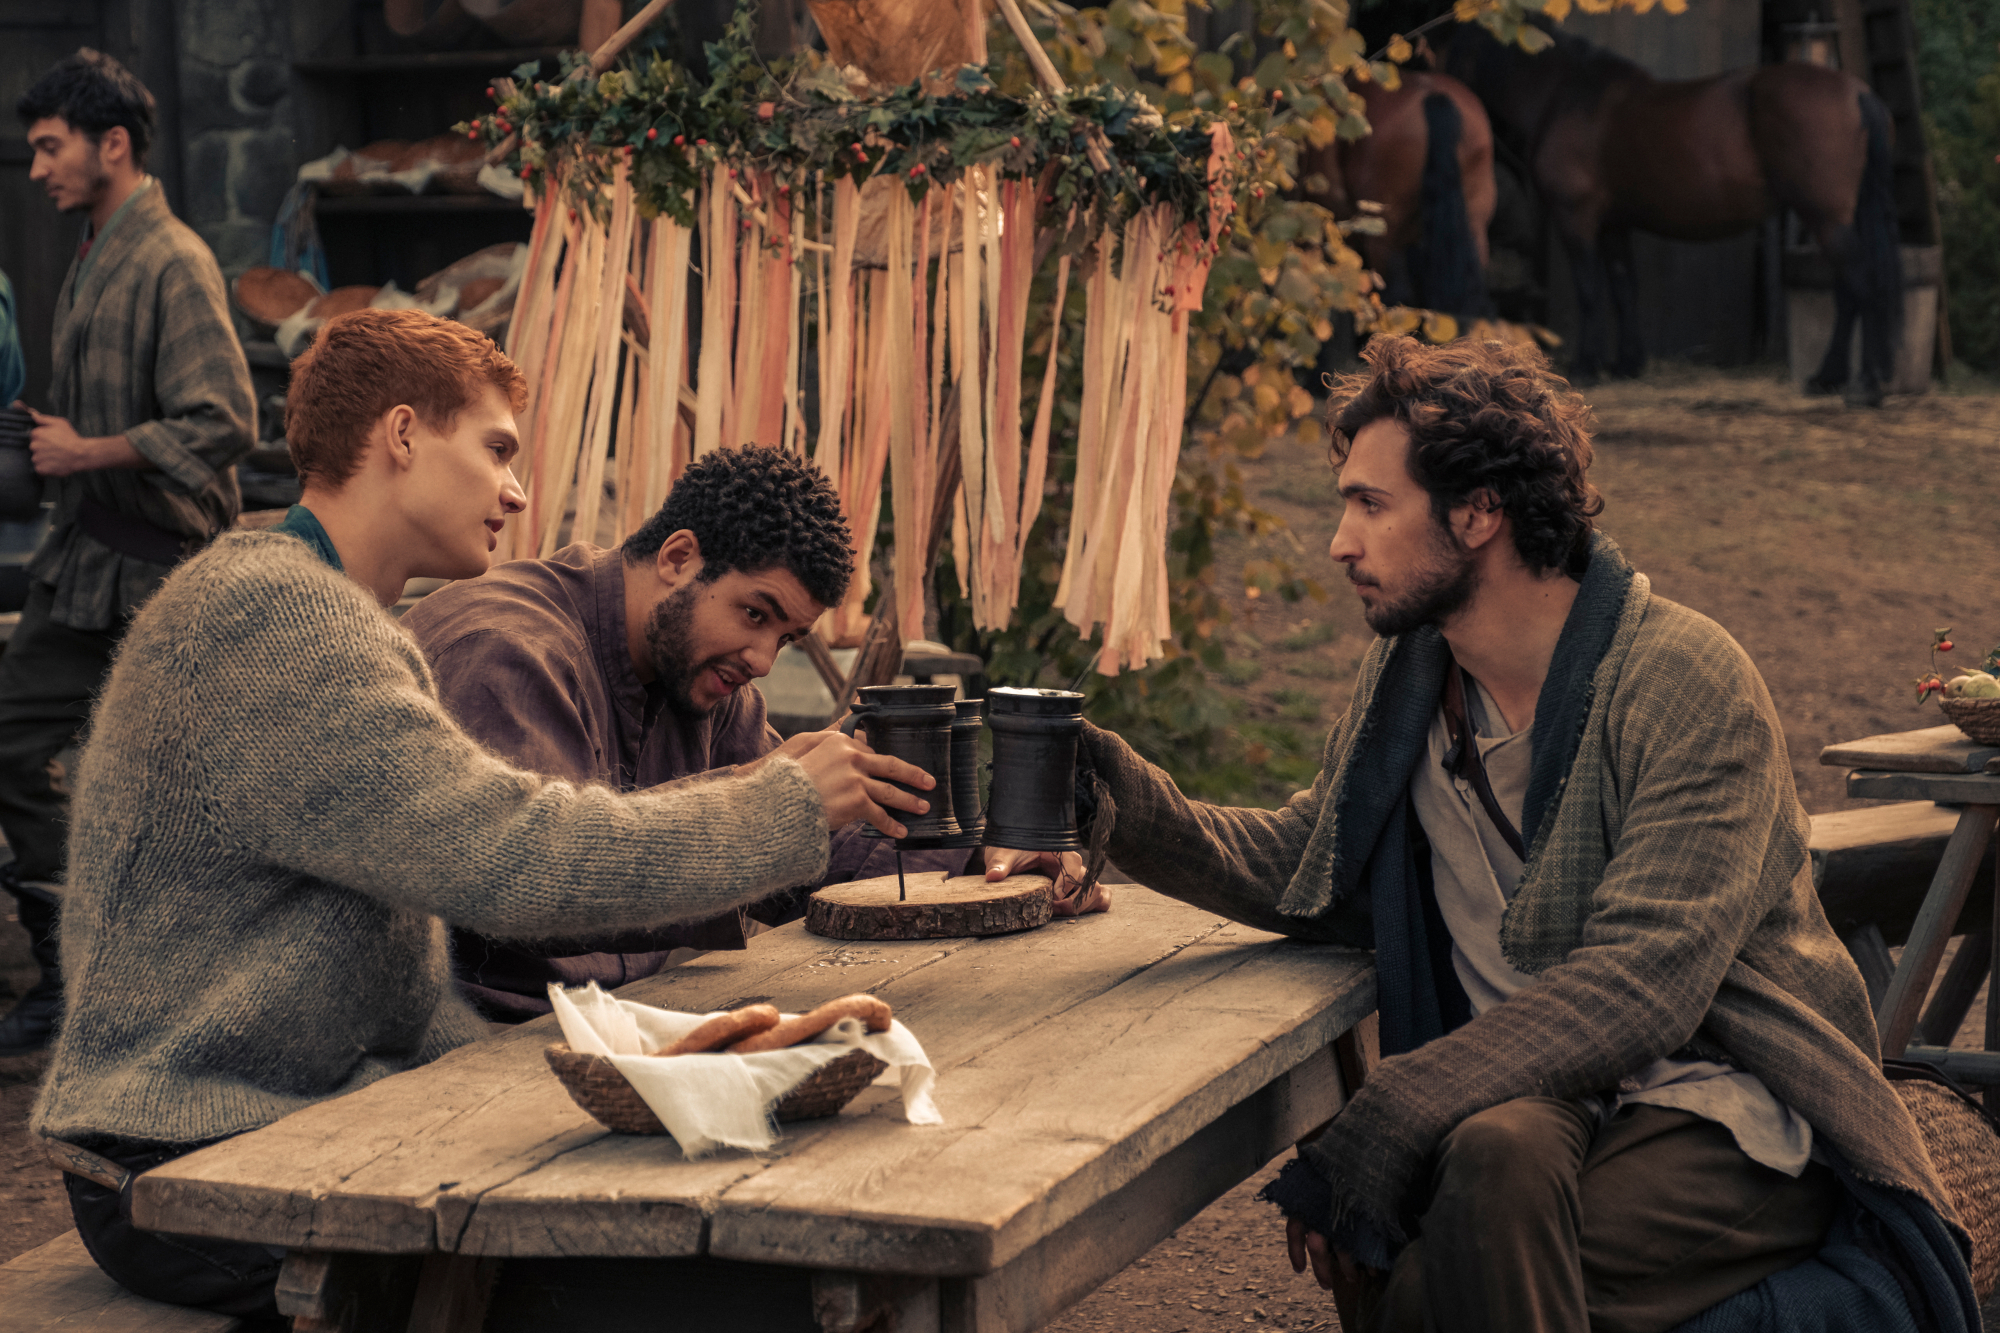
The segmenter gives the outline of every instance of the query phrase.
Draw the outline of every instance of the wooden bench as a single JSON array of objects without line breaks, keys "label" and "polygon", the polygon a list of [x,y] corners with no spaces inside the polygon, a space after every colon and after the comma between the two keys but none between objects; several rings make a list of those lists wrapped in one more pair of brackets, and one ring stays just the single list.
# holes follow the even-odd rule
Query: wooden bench
[{"label": "wooden bench", "polygon": [[[1927,801],[1907,801],[1812,816],[1809,852],[1814,884],[1830,923],[1843,938],[1871,923],[1878,926],[1888,944],[1904,941],[1957,819],[1957,809]],[[1968,904],[1968,929],[1990,918],[1990,906]],[[1985,913],[1974,922],[1969,914],[1976,909]]]},{"label": "wooden bench", "polygon": [[97,1267],[74,1229],[0,1267],[0,1333],[43,1333],[47,1331],[106,1333],[235,1333],[246,1325],[237,1318],[157,1302],[126,1291]]}]

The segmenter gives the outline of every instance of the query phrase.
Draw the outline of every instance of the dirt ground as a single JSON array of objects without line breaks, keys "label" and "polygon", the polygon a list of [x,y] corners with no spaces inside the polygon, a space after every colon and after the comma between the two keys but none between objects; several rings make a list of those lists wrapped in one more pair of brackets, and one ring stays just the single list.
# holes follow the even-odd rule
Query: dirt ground
[{"label": "dirt ground", "polygon": [[[1934,393],[1866,413],[1796,396],[1770,375],[1666,367],[1642,381],[1592,390],[1600,452],[1592,475],[1607,500],[1602,523],[1661,593],[1714,617],[1742,642],[1766,677],[1783,719],[1803,800],[1814,813],[1843,807],[1840,774],[1815,762],[1824,744],[1943,720],[1912,705],[1908,683],[1924,666],[1932,626],[1955,625],[1963,664],[2000,640],[2000,582],[1992,573],[2000,465],[2000,396]],[[1245,723],[1283,748],[1314,754],[1328,724],[1344,708],[1353,670],[1369,639],[1350,590],[1323,555],[1337,517],[1331,473],[1320,450],[1288,442],[1244,470],[1250,495],[1291,526],[1277,544],[1327,589],[1324,604],[1236,596],[1229,684]],[[1171,1333],[1247,1325],[1310,1331],[1338,1328],[1331,1305],[1308,1278],[1291,1274],[1274,1212],[1251,1197],[1275,1171],[1275,1163],[1202,1213],[1052,1325],[1052,1333]],[[27,1147],[25,1124],[40,1060],[0,1061],[0,1262],[70,1226],[57,1174]],[[31,979],[19,930],[0,925],[0,983],[18,989]],[[1225,546],[1227,582],[1256,550],[1239,540]]]}]

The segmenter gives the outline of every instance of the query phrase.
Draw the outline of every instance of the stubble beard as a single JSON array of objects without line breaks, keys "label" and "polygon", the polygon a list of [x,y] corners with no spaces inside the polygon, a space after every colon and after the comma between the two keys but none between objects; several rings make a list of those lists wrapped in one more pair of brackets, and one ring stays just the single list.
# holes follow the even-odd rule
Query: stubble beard
[{"label": "stubble beard", "polygon": [[89,181],[85,192],[79,201],[67,207],[62,207],[58,210],[66,215],[88,214],[93,210],[109,188],[109,174],[99,167]]},{"label": "stubble beard", "polygon": [[656,676],[672,708],[685,715],[699,717],[712,712],[714,706],[698,706],[692,698],[691,687],[704,665],[693,660],[691,649],[696,583],[689,583],[666,597],[656,606],[646,626],[644,637]]},{"label": "stubble beard", "polygon": [[1440,624],[1461,609],[1470,601],[1478,586],[1478,572],[1473,556],[1441,525],[1432,522],[1433,544],[1423,565],[1415,572],[1410,590],[1395,601],[1364,608],[1364,617],[1371,630],[1384,638],[1400,636],[1427,625]]}]

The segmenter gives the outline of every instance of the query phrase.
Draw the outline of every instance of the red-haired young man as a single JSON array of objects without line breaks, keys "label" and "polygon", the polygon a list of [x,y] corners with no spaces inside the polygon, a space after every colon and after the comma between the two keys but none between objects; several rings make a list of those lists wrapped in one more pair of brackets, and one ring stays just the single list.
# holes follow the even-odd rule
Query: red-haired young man
[{"label": "red-haired young man", "polygon": [[[410,577],[469,578],[485,572],[501,528],[523,505],[512,470],[524,381],[483,335],[418,312],[365,310],[332,320],[293,369],[288,426],[305,498],[276,530],[229,533],[177,570],[135,619],[97,709],[78,769],[61,940],[71,996],[31,1127],[134,1172],[432,1059],[486,1031],[451,985],[446,928],[457,924],[500,939],[653,927],[718,914],[821,874],[829,829],[859,817],[900,835],[890,810],[926,808],[885,779],[930,787],[928,776],[846,737],[821,735],[711,783],[629,795],[525,772],[481,748],[442,709],[419,647],[386,612]],[[273,1316],[277,1257],[256,1246],[160,1237],[134,1228],[119,1192],[76,1175],[65,1177],[79,1229],[101,1267],[130,1289],[157,1298],[247,1316]]]}]

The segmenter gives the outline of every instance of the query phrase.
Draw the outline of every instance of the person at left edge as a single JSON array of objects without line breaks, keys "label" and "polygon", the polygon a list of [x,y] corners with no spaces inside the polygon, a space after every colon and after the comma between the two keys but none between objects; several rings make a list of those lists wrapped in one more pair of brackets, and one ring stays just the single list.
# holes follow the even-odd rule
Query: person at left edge
[{"label": "person at left edge", "polygon": [[0,870],[0,883],[14,896],[42,975],[0,1025],[0,1056],[47,1046],[62,1003],[53,929],[65,864],[65,799],[51,782],[50,763],[79,734],[131,615],[177,565],[233,522],[241,506],[232,464],[255,442],[254,398],[249,371],[228,314],[223,278],[207,245],[171,212],[159,182],[144,171],[154,127],[154,99],[142,83],[114,59],[84,47],[43,75],[16,103],[33,154],[30,175],[62,212],[83,217],[84,233],[56,304],[49,412],[35,412],[30,451],[52,509],[49,532],[29,564],[29,596],[0,665],[0,827],[15,858]]}]

